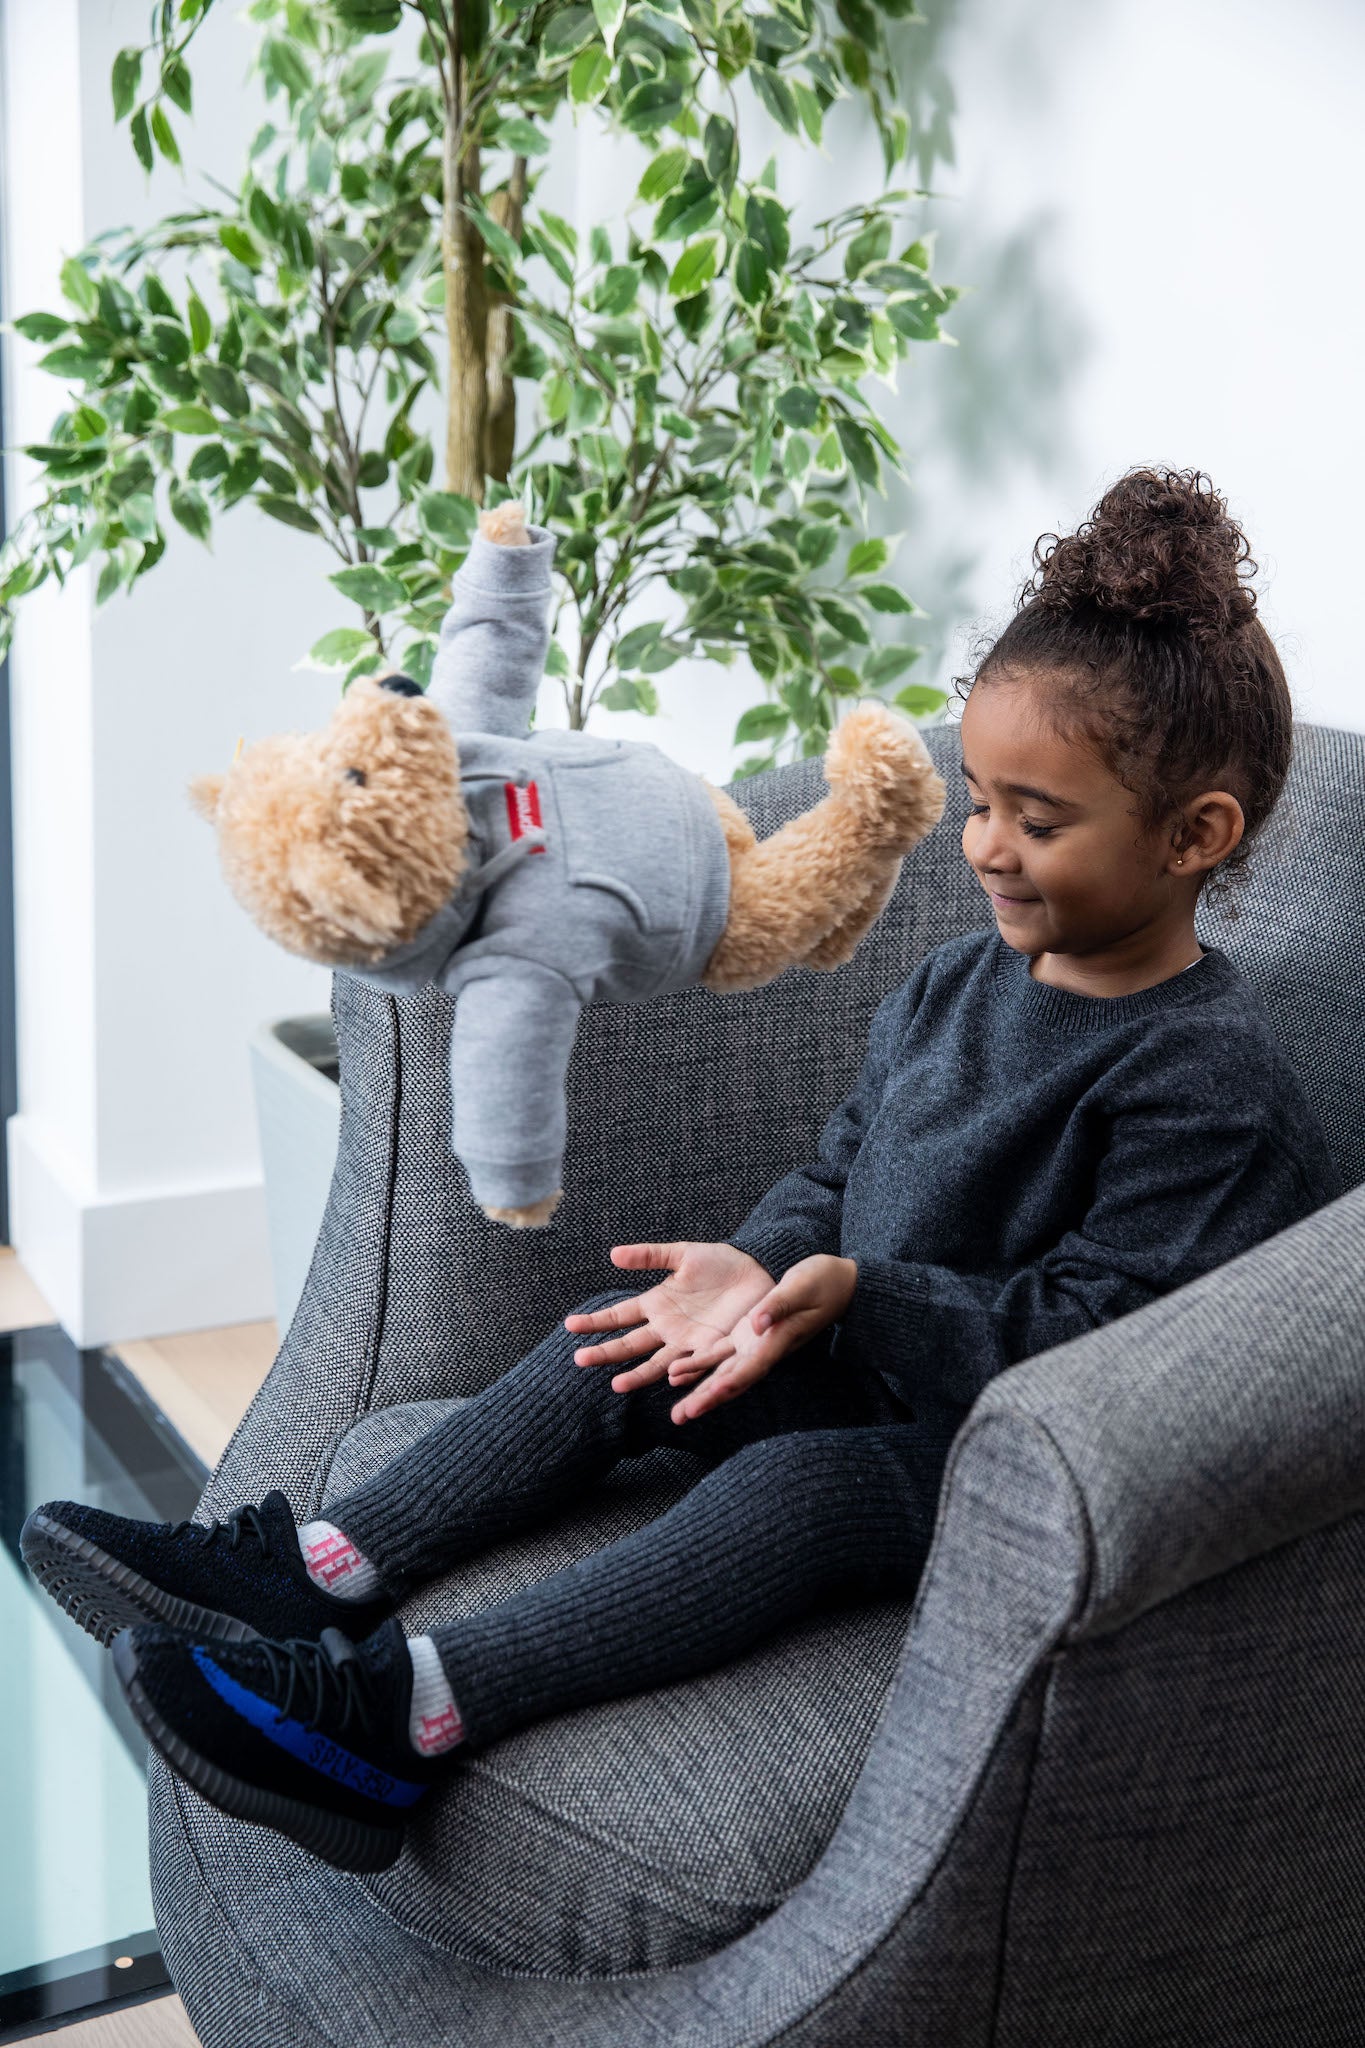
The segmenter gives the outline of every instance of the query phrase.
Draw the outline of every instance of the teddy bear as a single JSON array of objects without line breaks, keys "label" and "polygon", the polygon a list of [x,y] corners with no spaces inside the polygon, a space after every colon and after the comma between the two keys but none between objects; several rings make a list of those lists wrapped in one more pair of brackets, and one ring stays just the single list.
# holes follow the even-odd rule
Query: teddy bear
[{"label": "teddy bear", "polygon": [[225,774],[196,778],[188,794],[214,826],[227,886],[262,929],[291,951],[399,994],[434,985],[455,998],[451,1038],[452,1148],[488,1218],[518,1228],[546,1226],[562,1198],[567,1068],[582,1007],[593,1000],[637,1003],[696,984],[717,992],[755,989],[793,965],[828,971],[847,960],[890,897],[904,855],[938,823],[947,792],[914,725],[880,701],[857,705],[837,724],[822,762],[828,795],[761,841],[733,798],[650,743],[530,724],[549,644],[554,538],[511,499],[484,513],[453,583],[427,689],[398,673],[354,681],[320,731],[274,735],[244,748]]}]

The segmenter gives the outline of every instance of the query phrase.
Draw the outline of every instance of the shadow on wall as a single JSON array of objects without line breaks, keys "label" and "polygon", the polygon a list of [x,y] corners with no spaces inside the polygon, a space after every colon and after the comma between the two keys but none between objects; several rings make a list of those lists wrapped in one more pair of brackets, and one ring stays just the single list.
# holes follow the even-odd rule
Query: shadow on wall
[{"label": "shadow on wall", "polygon": [[[1035,205],[1012,219],[993,195],[1010,191],[1010,181],[985,153],[1031,147],[1044,135],[1052,88],[1048,69],[1038,62],[1041,32],[1036,13],[1016,15],[993,0],[922,0],[922,17],[897,29],[917,176],[930,194],[924,222],[936,232],[934,275],[964,290],[945,322],[956,344],[913,351],[901,369],[899,393],[885,395],[886,422],[902,441],[910,481],[888,474],[884,524],[905,536],[894,562],[898,579],[927,615],[910,623],[925,654],[911,679],[944,687],[969,654],[973,628],[1005,623],[1016,592],[980,587],[976,511],[1001,493],[1021,468],[1044,480],[1062,477],[1075,457],[1071,396],[1094,343],[1065,268],[1062,220],[1055,208]],[[1010,125],[983,114],[979,103],[1000,104],[1000,79],[1009,79]],[[958,138],[965,139],[965,168],[959,165]]]}]

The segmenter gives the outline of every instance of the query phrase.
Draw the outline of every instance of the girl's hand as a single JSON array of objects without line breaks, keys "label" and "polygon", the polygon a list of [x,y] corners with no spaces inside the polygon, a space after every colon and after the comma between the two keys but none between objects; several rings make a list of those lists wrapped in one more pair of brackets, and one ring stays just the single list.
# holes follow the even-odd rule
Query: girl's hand
[{"label": "girl's hand", "polygon": [[620,1362],[652,1354],[633,1369],[616,1374],[612,1389],[623,1392],[660,1380],[677,1364],[692,1378],[731,1354],[731,1333],[750,1309],[772,1291],[772,1277],[758,1262],[729,1244],[684,1241],[665,1245],[639,1244],[612,1247],[611,1256],[617,1266],[644,1270],[668,1268],[672,1277],[635,1296],[597,1311],[566,1315],[565,1327],[571,1331],[629,1330],[627,1336],[574,1351],[575,1362],[583,1366]]},{"label": "girl's hand", "polygon": [[735,1327],[730,1356],[716,1366],[696,1389],[673,1407],[673,1422],[684,1423],[732,1399],[763,1378],[785,1354],[846,1314],[856,1289],[857,1267],[853,1260],[819,1253],[796,1263]]}]

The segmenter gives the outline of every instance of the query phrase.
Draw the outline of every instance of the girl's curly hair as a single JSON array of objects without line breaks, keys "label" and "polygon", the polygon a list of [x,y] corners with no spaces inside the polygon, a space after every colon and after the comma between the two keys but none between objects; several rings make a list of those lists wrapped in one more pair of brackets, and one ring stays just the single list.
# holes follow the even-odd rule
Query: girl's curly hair
[{"label": "girl's curly hair", "polygon": [[1116,777],[1136,796],[1143,829],[1156,830],[1200,790],[1223,787],[1238,798],[1246,825],[1239,846],[1204,880],[1211,897],[1245,870],[1250,844],[1280,798],[1290,763],[1293,713],[1288,684],[1248,583],[1256,568],[1246,538],[1209,479],[1200,472],[1140,468],[1119,479],[1072,536],[1042,535],[1034,549],[1035,573],[1022,585],[1014,618],[977,664],[974,678],[955,678],[957,695],[1008,673],[1046,675],[1059,722],[1091,745]]}]

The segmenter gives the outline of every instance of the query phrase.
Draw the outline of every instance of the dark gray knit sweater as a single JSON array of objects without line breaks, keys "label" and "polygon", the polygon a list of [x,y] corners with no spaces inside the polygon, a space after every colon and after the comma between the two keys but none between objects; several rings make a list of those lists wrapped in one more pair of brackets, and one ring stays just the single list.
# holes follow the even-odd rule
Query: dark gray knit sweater
[{"label": "dark gray knit sweater", "polygon": [[1220,948],[1158,985],[1112,999],[1075,994],[1032,979],[1028,959],[991,930],[943,943],[876,1010],[857,1087],[828,1117],[815,1161],[797,1168],[765,1194],[730,1240],[777,1277],[816,1251],[855,1259],[858,1285],[832,1350],[875,1368],[927,1420],[961,1416],[987,1381],[1006,1367],[1149,1302],[1288,1226],[1341,1192],[1324,1134],[1259,998]]}]

